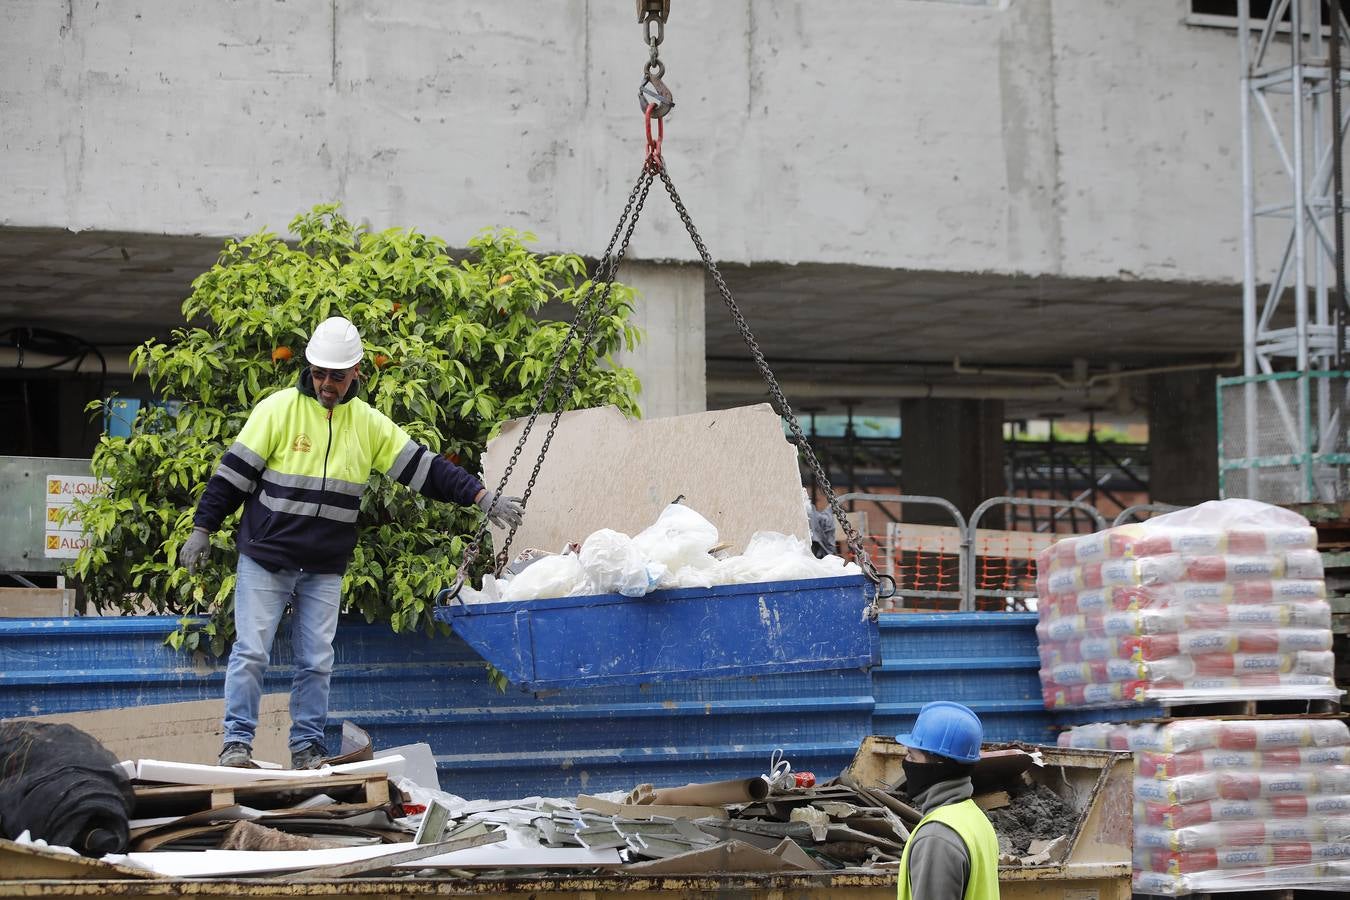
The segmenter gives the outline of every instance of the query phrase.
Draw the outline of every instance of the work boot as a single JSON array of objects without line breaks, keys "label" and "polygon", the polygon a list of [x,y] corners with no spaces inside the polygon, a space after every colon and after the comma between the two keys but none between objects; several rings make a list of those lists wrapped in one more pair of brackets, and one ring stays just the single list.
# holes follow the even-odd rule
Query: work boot
[{"label": "work boot", "polygon": [[225,743],[219,755],[217,764],[222,767],[252,768],[251,747],[247,744],[235,741]]},{"label": "work boot", "polygon": [[292,752],[291,761],[291,768],[295,770],[308,770],[320,768],[327,755],[326,747],[317,742],[312,742]]}]

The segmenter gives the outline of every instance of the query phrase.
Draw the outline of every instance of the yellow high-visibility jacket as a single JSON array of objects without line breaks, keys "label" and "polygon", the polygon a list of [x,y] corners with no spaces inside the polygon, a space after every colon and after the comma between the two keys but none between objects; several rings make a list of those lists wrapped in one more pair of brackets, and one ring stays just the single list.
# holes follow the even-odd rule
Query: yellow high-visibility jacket
[{"label": "yellow high-visibility jacket", "polygon": [[470,504],[483,486],[477,478],[411,439],[396,423],[355,395],[355,385],[331,412],[317,400],[306,369],[297,387],[280,391],[257,403],[233,445],[227,450],[198,503],[193,524],[213,531],[243,502],[245,506],[237,538],[237,550],[269,569],[296,569],[318,573],[343,573],[357,540],[356,524],[362,496],[374,469],[433,499]]}]

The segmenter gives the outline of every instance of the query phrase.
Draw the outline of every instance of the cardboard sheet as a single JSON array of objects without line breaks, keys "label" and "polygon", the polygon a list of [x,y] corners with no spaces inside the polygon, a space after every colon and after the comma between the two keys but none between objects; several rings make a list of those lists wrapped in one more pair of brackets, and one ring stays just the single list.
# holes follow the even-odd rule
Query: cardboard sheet
[{"label": "cardboard sheet", "polygon": [[[223,698],[31,717],[32,721],[70,724],[95,738],[119,759],[162,758],[215,762],[223,742]],[[273,693],[262,696],[257,729],[253,745],[255,759],[284,763],[290,760],[287,735],[290,724],[287,693]]]},{"label": "cardboard sheet", "polygon": [[[716,526],[730,553],[739,554],[755,531],[776,531],[808,539],[796,450],[785,438],[779,418],[767,404],[642,421],[626,419],[614,406],[564,413],[528,504],[525,520],[512,543],[512,555],[529,547],[557,553],[567,542],[579,542],[602,527],[634,535],[654,522],[662,509],[678,497]],[[494,490],[523,430],[524,420],[512,420],[488,446],[484,464],[486,485]],[[518,497],[523,491],[550,421],[540,415],[505,492]],[[497,547],[504,533],[493,529]]]}]

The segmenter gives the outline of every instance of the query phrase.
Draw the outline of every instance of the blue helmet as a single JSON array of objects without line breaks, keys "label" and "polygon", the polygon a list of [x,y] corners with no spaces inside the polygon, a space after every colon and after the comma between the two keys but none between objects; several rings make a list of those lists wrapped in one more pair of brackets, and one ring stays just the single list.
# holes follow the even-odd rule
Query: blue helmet
[{"label": "blue helmet", "polygon": [[903,745],[965,763],[975,763],[980,757],[980,747],[982,740],[982,725],[976,714],[964,705],[949,701],[932,701],[922,708],[911,732],[897,736],[897,740]]}]

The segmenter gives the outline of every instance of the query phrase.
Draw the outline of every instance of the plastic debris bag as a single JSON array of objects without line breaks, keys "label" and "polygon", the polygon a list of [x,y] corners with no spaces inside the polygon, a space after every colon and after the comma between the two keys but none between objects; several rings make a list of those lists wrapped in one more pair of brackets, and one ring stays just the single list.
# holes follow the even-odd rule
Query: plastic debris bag
[{"label": "plastic debris bag", "polygon": [[718,529],[699,513],[681,504],[671,504],[664,508],[653,524],[635,536],[634,542],[639,550],[648,560],[663,564],[673,573],[688,565],[701,566],[719,539]]},{"label": "plastic debris bag", "polygon": [[775,532],[761,531],[752,536],[742,555],[720,561],[718,567],[719,583],[744,583],[786,581],[859,574],[861,570],[856,564],[844,562],[840,557],[832,555],[817,558],[807,544],[798,537]]},{"label": "plastic debris bag", "polygon": [[471,584],[466,582],[461,588],[459,596],[462,603],[469,604],[498,602],[503,599],[502,592],[504,584],[509,584],[509,580],[501,582],[489,573],[484,576],[481,589],[474,589]]},{"label": "plastic debris bag", "polygon": [[569,553],[560,555],[545,557],[534,562],[525,570],[510,580],[502,595],[502,599],[509,601],[577,596],[592,593],[586,574],[577,555]]},{"label": "plastic debris bag", "polygon": [[631,597],[643,596],[658,585],[667,570],[663,564],[647,560],[632,538],[621,532],[606,528],[592,533],[581,546],[579,562],[594,591],[601,594],[616,593]]}]

